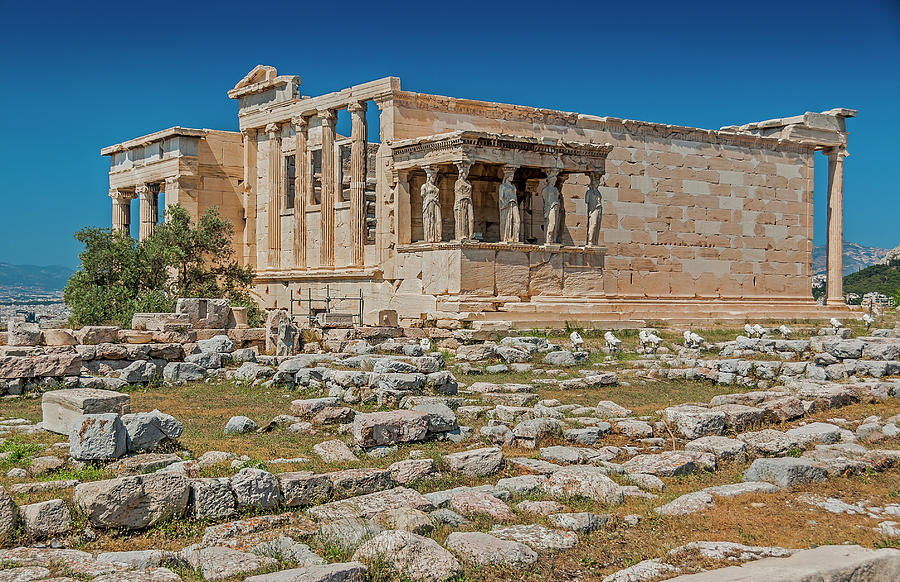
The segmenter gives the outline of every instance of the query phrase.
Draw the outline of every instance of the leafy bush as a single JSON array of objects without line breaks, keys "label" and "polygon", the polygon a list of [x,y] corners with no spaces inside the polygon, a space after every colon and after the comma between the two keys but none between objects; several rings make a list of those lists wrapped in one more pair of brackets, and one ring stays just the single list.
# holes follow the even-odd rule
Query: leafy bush
[{"label": "leafy bush", "polygon": [[236,306],[247,306],[250,325],[260,325],[264,315],[247,290],[255,274],[250,267],[244,268],[237,263],[232,245],[233,225],[226,219],[222,218],[215,207],[208,209],[194,226],[185,208],[172,204],[166,211],[166,221],[156,227],[153,234],[139,243],[126,233],[100,228],[86,228],[76,233],[75,238],[86,247],[79,257],[82,264],[69,280],[63,294],[64,300],[71,310],[71,323],[79,326],[115,323],[128,328],[134,314],[140,312],[173,312],[177,298],[192,297],[227,298]]}]

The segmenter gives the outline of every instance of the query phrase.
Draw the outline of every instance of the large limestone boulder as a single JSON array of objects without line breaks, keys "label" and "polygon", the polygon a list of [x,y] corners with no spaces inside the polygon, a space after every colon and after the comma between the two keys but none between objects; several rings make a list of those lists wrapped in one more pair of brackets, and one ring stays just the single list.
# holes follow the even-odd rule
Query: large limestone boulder
[{"label": "large limestone boulder", "polygon": [[20,509],[25,532],[29,536],[33,538],[47,538],[68,533],[71,528],[71,515],[64,501],[60,499],[55,499],[47,501],[21,506]]},{"label": "large limestone boulder", "polygon": [[119,328],[115,326],[85,326],[76,332],[76,336],[79,344],[86,345],[95,345],[105,343],[113,343],[117,341]]},{"label": "large limestone boulder", "polygon": [[696,454],[680,451],[665,451],[661,453],[637,455],[622,464],[627,473],[651,474],[661,477],[668,477],[688,474],[694,472],[698,467]]},{"label": "large limestone boulder", "polygon": [[205,353],[229,353],[233,352],[235,347],[233,342],[227,335],[221,334],[208,339],[200,340],[197,343],[200,350]]},{"label": "large limestone boulder", "polygon": [[8,325],[7,345],[12,346],[39,346],[42,342],[42,332],[38,323],[29,323],[18,320],[11,320]]},{"label": "large limestone boulder", "polygon": [[74,497],[75,504],[85,515],[92,526],[106,529],[111,528],[140,529],[148,527],[163,519],[181,516],[185,511],[189,496],[189,481],[183,476],[173,473],[154,473],[149,475],[131,476],[108,480],[83,483],[76,486]]},{"label": "large limestone boulder", "polygon": [[119,378],[130,384],[144,384],[149,383],[160,377],[160,369],[155,363],[145,360],[137,360],[127,366],[119,372]]},{"label": "large limestone boulder", "polygon": [[423,459],[410,459],[395,462],[388,467],[393,482],[404,486],[417,480],[430,478],[437,475],[436,466],[433,459],[427,458]]},{"label": "large limestone boulder", "polygon": [[763,481],[773,483],[781,487],[788,487],[826,481],[828,471],[819,464],[804,458],[782,457],[784,458],[757,458],[743,474],[743,481]]},{"label": "large limestone boulder", "polygon": [[332,483],[327,475],[319,474],[309,471],[279,473],[278,477],[284,504],[289,507],[296,507],[310,505],[328,498],[332,490]]},{"label": "large limestone boulder", "polygon": [[357,414],[354,420],[352,430],[356,444],[365,448],[424,440],[428,433],[429,414],[423,412],[408,410],[397,410],[393,411]]},{"label": "large limestone boulder", "polygon": [[442,403],[436,402],[430,402],[414,406],[412,410],[428,413],[428,432],[433,433],[452,431],[458,428],[458,424],[456,415],[450,407]]},{"label": "large limestone boulder", "polygon": [[271,473],[257,468],[244,468],[231,478],[231,486],[236,498],[238,508],[250,507],[262,509],[270,509],[276,507],[281,502],[281,497],[278,478]]},{"label": "large limestone boulder", "polygon": [[211,478],[193,479],[190,483],[190,505],[193,509],[193,514],[196,519],[221,519],[233,515],[236,510],[236,501],[228,478]]},{"label": "large limestone boulder", "polygon": [[77,344],[77,339],[74,332],[68,329],[60,329],[55,328],[43,330],[43,341],[46,346],[73,346]]},{"label": "large limestone boulder", "polygon": [[244,416],[233,416],[227,422],[223,432],[225,435],[240,434],[247,433],[255,430],[258,428],[256,423],[248,417]]},{"label": "large limestone boulder", "polygon": [[590,498],[608,505],[617,505],[622,503],[624,499],[623,488],[607,476],[603,468],[591,466],[576,465],[563,468],[553,473],[542,486],[543,490],[552,497],[563,498],[578,496]]},{"label": "large limestone boulder", "polygon": [[685,515],[705,510],[713,506],[714,504],[713,496],[709,493],[704,491],[698,491],[685,494],[662,506],[653,509],[658,515],[677,516]]},{"label": "large limestone boulder", "polygon": [[454,511],[460,514],[468,517],[477,516],[487,516],[496,521],[508,521],[516,518],[506,503],[488,493],[472,490],[467,490],[454,495],[450,500],[450,508]]},{"label": "large limestone boulder", "polygon": [[83,461],[106,461],[116,459],[123,456],[127,450],[126,431],[120,417],[114,413],[106,413],[102,414],[89,414],[82,417],[81,422],[74,425],[69,435],[69,453],[72,458]]},{"label": "large limestone boulder", "polygon": [[170,362],[163,367],[162,375],[164,380],[173,383],[179,383],[202,380],[206,375],[205,368],[197,364],[189,362]]},{"label": "large limestone boulder", "polygon": [[155,410],[151,412],[134,413],[123,415],[121,419],[127,434],[127,447],[129,452],[140,452],[153,450],[164,440],[174,440],[181,436],[184,427],[179,421],[170,415]]},{"label": "large limestone boulder", "polygon": [[179,298],[176,303],[176,314],[186,316],[191,325],[196,329],[226,329],[231,315],[231,307],[228,299],[216,298]]},{"label": "large limestone boulder", "polygon": [[9,379],[32,378],[74,376],[79,375],[82,365],[82,359],[80,354],[75,350],[69,347],[42,348],[32,347],[12,347],[0,346],[0,379]]},{"label": "large limestone boulder", "polygon": [[409,579],[426,582],[442,582],[462,569],[460,563],[434,540],[401,530],[389,530],[380,533],[360,546],[353,555],[353,560],[363,562],[382,560],[401,576]]},{"label": "large limestone boulder", "polygon": [[60,434],[69,435],[73,426],[85,415],[92,414],[113,413],[119,415],[128,414],[130,410],[130,395],[107,390],[88,388],[77,388],[51,391],[44,393],[42,397],[42,425],[46,430]]},{"label": "large limestone boulder", "polygon": [[685,451],[692,451],[710,453],[714,455],[717,461],[730,462],[745,462],[747,459],[747,447],[745,443],[740,440],[721,436],[706,436],[691,441],[685,444]]},{"label": "large limestone boulder", "polygon": [[523,543],[538,551],[558,551],[574,547],[578,541],[578,535],[570,531],[563,531],[551,529],[538,524],[525,524],[502,527],[495,525],[490,534],[501,539]]},{"label": "large limestone boulder", "polygon": [[690,405],[680,405],[666,408],[662,412],[662,419],[669,425],[673,427],[675,432],[686,439],[691,440],[710,435],[720,435],[725,427],[726,417],[725,413],[703,407]]},{"label": "large limestone boulder", "polygon": [[517,569],[531,565],[537,560],[538,554],[528,546],[519,542],[502,540],[489,534],[477,532],[453,532],[448,537],[445,543],[446,548],[453,552],[464,561],[475,566],[485,566],[498,565]]},{"label": "large limestone boulder", "polygon": [[499,471],[504,466],[504,456],[501,448],[495,447],[488,447],[449,454],[444,456],[444,460],[452,471],[474,477],[483,477]]}]

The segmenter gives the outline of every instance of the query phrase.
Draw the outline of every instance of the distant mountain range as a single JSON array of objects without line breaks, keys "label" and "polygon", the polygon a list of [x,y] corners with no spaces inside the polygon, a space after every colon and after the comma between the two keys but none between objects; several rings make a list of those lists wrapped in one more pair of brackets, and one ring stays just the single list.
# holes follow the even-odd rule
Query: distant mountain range
[{"label": "distant mountain range", "polygon": [[[871,265],[880,263],[891,253],[898,253],[900,248],[894,249],[886,249],[866,246],[851,242],[845,241],[843,251],[843,272],[845,276],[859,271]],[[825,274],[827,267],[826,263],[827,259],[825,245],[815,245],[813,251],[813,270],[815,274]]]},{"label": "distant mountain range", "polygon": [[14,265],[0,262],[0,288],[26,288],[24,287],[47,291],[57,291],[63,289],[73,270],[67,267],[59,266]]}]

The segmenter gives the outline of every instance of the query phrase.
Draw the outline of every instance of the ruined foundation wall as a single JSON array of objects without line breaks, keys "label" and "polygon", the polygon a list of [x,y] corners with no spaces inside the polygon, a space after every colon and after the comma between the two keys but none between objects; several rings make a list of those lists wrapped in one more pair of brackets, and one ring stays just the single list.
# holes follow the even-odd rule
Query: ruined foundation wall
[{"label": "ruined foundation wall", "polygon": [[[707,298],[811,301],[812,204],[813,152],[810,146],[704,130],[618,120],[516,106],[399,92],[394,98],[394,138],[404,139],[451,131],[470,130],[608,144],[614,148],[607,158],[601,241],[609,250],[602,279],[607,298]],[[580,244],[585,235],[583,196],[587,182],[580,176],[563,186],[567,231],[563,236],[563,244]],[[540,209],[540,198],[532,206]]]}]

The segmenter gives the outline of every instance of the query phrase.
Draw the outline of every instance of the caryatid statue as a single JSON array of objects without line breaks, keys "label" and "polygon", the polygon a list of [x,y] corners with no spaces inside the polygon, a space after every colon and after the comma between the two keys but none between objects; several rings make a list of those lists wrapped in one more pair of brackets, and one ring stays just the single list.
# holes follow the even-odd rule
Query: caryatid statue
[{"label": "caryatid statue", "polygon": [[521,221],[516,188],[512,182],[517,166],[504,165],[503,170],[504,174],[503,179],[499,189],[500,223],[501,242],[520,242],[521,228]]},{"label": "caryatid statue", "polygon": [[587,231],[586,246],[598,246],[599,242],[600,225],[602,216],[602,196],[598,188],[602,177],[598,171],[589,173],[590,183],[585,195],[585,199],[587,212]]},{"label": "caryatid statue", "polygon": [[559,173],[559,169],[549,169],[547,172],[546,184],[542,191],[542,195],[544,203],[545,235],[545,244],[557,244],[560,217],[561,199],[560,191],[557,186],[557,180]]},{"label": "caryatid statue", "polygon": [[426,181],[422,186],[420,191],[422,198],[423,218],[424,242],[440,242],[442,238],[442,220],[440,204],[439,189],[435,183],[437,171],[431,166],[426,166],[424,169],[426,173]]},{"label": "caryatid statue", "polygon": [[455,227],[455,240],[461,240],[471,239],[474,232],[474,213],[472,195],[472,185],[468,180],[468,176],[471,165],[470,161],[462,161],[455,164],[458,170],[459,175],[454,187],[455,198],[454,203]]}]

